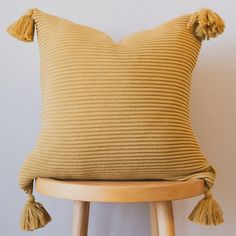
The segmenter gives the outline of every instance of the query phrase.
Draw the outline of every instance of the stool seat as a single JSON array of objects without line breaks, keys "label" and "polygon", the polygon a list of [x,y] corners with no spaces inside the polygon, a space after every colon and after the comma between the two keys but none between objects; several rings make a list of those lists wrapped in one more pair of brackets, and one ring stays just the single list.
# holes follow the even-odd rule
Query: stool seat
[{"label": "stool seat", "polygon": [[36,181],[36,190],[41,193],[48,196],[72,200],[92,202],[141,202],[164,201],[181,199],[194,197],[203,193],[205,189],[203,180],[199,179],[194,179],[186,181],[68,181],[45,178],[38,178]]},{"label": "stool seat", "polygon": [[204,181],[201,179],[195,179],[184,181],[75,181],[69,180],[69,181],[46,178],[38,178],[36,181],[36,190],[41,193],[48,196],[72,200],[74,201],[74,211],[72,232],[72,236],[88,236],[88,227],[90,202],[131,202],[149,202],[150,216],[151,236],[175,236],[174,222],[174,218],[172,204],[172,200],[189,198],[203,194],[205,190]]}]

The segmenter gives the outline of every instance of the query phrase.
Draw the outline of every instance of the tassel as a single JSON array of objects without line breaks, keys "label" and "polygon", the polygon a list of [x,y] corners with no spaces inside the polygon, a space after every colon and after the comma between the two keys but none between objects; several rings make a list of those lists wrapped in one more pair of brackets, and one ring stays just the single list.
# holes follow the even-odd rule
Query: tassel
[{"label": "tassel", "polygon": [[51,217],[42,205],[41,203],[35,202],[35,200],[34,196],[30,193],[28,196],[28,200],[27,204],[26,204],[21,217],[21,229],[25,231],[31,231],[44,226],[49,222],[51,221]]},{"label": "tassel", "polygon": [[223,213],[220,206],[212,196],[212,194],[209,189],[205,193],[205,198],[204,198],[197,204],[192,212],[188,217],[192,222],[205,225],[216,225],[220,224],[224,222],[223,217]]},{"label": "tassel", "polygon": [[207,9],[203,8],[191,15],[191,16],[187,25],[187,29],[191,31],[194,34],[201,40],[205,40],[205,39],[209,40],[210,38],[214,38],[223,33],[224,31],[225,26],[224,22],[218,14],[209,9]]},{"label": "tassel", "polygon": [[32,17],[33,11],[34,10],[30,10],[18,20],[10,26],[7,30],[7,32],[11,34],[14,37],[18,39],[26,42],[30,42],[33,41],[34,35],[34,21]]}]

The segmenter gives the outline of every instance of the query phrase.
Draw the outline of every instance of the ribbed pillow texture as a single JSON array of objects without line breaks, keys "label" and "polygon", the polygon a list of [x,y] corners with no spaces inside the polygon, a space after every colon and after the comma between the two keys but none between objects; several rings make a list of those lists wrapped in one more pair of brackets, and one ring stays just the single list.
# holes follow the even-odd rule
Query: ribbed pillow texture
[{"label": "ribbed pillow texture", "polygon": [[[203,39],[214,37],[223,32],[223,21],[215,22],[218,15],[209,10],[203,9],[193,14],[187,14],[171,20],[157,27],[132,34],[119,42],[114,42],[110,36],[103,32],[88,26],[76,24],[68,20],[33,9],[25,15],[15,24],[10,27],[8,31],[17,38],[24,41],[32,41],[36,30],[40,54],[41,85],[42,99],[42,126],[35,147],[26,159],[20,172],[20,187],[31,196],[30,201],[32,203],[33,180],[39,177],[43,177],[67,180],[166,180],[181,181],[197,178],[204,179],[207,192],[213,186],[215,175],[215,170],[207,161],[197,141],[191,125],[190,114],[190,103],[191,77],[198,58]],[[30,230],[41,227],[43,223],[32,227],[29,222],[24,222],[23,229]]]}]

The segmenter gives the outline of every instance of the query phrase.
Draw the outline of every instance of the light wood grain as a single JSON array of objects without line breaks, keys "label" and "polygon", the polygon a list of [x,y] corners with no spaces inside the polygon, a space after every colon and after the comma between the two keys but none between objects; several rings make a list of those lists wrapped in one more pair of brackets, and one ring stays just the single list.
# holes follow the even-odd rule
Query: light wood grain
[{"label": "light wood grain", "polygon": [[74,208],[73,231],[73,236],[87,236],[89,215],[89,202],[149,202],[150,210],[150,214],[151,236],[175,236],[174,221],[172,205],[172,200],[189,198],[203,194],[205,190],[204,181],[201,179],[194,179],[186,181],[68,181],[45,178],[38,178],[36,181],[36,190],[41,193],[53,197],[74,200],[75,202]]},{"label": "light wood grain", "polygon": [[45,195],[59,198],[82,201],[93,202],[151,202],[172,200],[189,198],[203,194],[205,189],[203,180],[199,179],[195,179],[186,181],[66,181],[43,178],[38,178],[36,181],[36,190]]},{"label": "light wood grain", "polygon": [[159,233],[159,236],[175,236],[174,218],[173,214],[172,201],[165,201],[161,202],[157,202],[156,205],[157,217]]},{"label": "light wood grain", "polygon": [[88,231],[89,213],[90,204],[89,202],[85,202],[75,201],[74,204],[73,223],[72,232],[72,236],[87,236]]},{"label": "light wood grain", "polygon": [[150,220],[150,230],[151,236],[159,236],[158,227],[157,212],[156,202],[152,202],[150,203],[149,204]]}]

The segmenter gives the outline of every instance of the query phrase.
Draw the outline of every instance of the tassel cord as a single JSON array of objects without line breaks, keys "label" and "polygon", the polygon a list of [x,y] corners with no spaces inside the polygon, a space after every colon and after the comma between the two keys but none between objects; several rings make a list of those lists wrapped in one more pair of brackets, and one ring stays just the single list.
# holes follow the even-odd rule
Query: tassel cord
[{"label": "tassel cord", "polygon": [[28,191],[28,197],[27,202],[23,210],[21,217],[20,226],[22,230],[26,231],[30,231],[43,227],[48,223],[51,221],[51,217],[41,203],[35,201],[35,198],[32,193],[33,189],[33,183]]},{"label": "tassel cord", "polygon": [[13,36],[14,37],[22,41],[27,42],[32,42],[34,38],[34,30],[35,32],[34,19],[32,18],[33,12],[33,10],[29,10],[26,14],[21,17],[7,29],[7,32]]},{"label": "tassel cord", "polygon": [[223,214],[222,210],[220,206],[213,197],[211,192],[209,191],[211,190],[207,190],[205,193],[205,197],[197,204],[191,213],[188,218],[193,222],[196,223],[206,225],[216,225],[220,224],[224,222],[223,218]]},{"label": "tassel cord", "polygon": [[209,40],[210,38],[214,38],[223,33],[224,31],[225,26],[224,22],[218,14],[209,9],[203,8],[193,14],[192,14],[187,25],[187,29],[191,31],[194,35],[201,40],[205,40],[205,39]]}]

